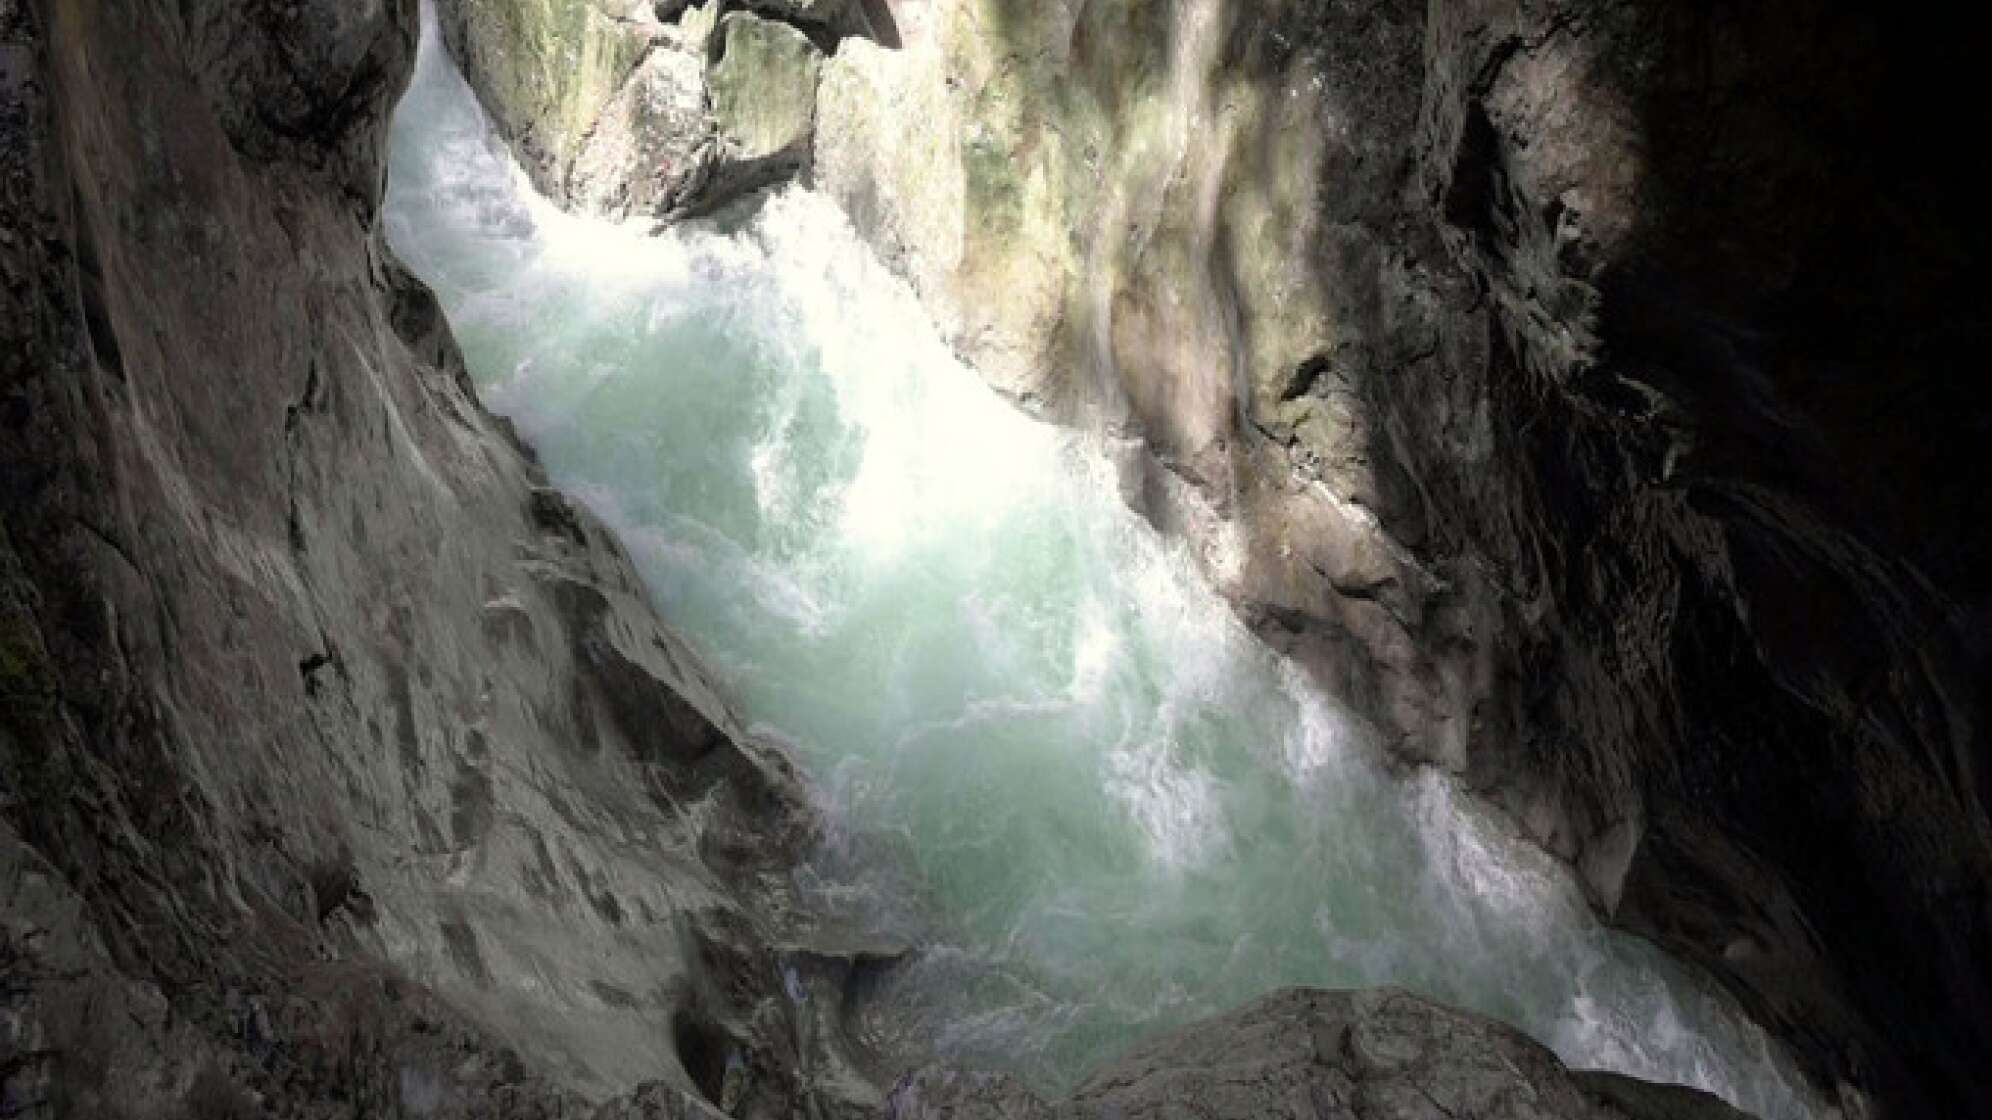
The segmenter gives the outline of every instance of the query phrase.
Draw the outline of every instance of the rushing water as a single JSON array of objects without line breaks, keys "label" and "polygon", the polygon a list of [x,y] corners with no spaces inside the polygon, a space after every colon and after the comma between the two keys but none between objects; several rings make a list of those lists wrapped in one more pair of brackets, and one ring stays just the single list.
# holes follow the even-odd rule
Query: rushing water
[{"label": "rushing water", "polygon": [[1503,834],[1437,776],[1399,781],[1375,768],[1352,721],[1250,637],[1200,579],[1194,562],[1124,508],[1105,458],[1083,438],[1022,417],[952,358],[907,290],[874,260],[830,203],[794,188],[773,197],[732,231],[692,225],[662,232],[563,215],[533,194],[428,29],[416,81],[396,117],[387,218],[393,248],[440,293],[486,402],[518,423],[557,480],[619,529],[666,617],[697,644],[748,717],[792,742],[823,793],[834,832],[804,883],[821,902],[927,946],[881,997],[944,1057],[1009,1068],[1054,1091],[1144,1033],[1229,1008],[1282,985],[1404,986],[1517,1023],[1571,1063],[1703,1086],[1768,1117],[1807,1111],[1760,1032],[1645,943],[1600,929],[1559,867]]}]

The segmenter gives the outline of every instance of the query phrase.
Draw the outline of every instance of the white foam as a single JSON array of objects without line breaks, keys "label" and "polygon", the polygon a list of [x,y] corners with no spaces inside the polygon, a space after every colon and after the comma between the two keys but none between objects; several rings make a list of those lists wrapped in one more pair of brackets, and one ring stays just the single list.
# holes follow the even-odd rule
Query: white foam
[{"label": "white foam", "polygon": [[802,189],[777,192],[737,231],[682,225],[665,233],[564,215],[528,190],[430,37],[396,127],[387,226],[394,248],[439,289],[487,401],[517,421],[556,478],[622,534],[654,595],[762,731],[787,736],[819,782],[830,842],[801,879],[812,898],[933,945],[896,991],[894,1008],[952,1057],[998,1063],[1055,1087],[1140,1034],[1216,1012],[1283,984],[1404,984],[1511,1019],[1572,1061],[1702,1085],[1771,1117],[1806,1114],[1760,1031],[1642,944],[1599,929],[1565,871],[1433,774],[1402,784],[1372,764],[1358,722],[1248,635],[1202,574],[1243,571],[1242,539],[1220,524],[1209,558],[1162,539],[1120,502],[1113,463],[1092,443],[1021,416],[953,357],[906,286],[888,274],[829,202]]},{"label": "white foam", "polygon": [[1110,795],[1119,800],[1145,836],[1153,860],[1164,868],[1177,869],[1206,864],[1220,857],[1229,840],[1215,778],[1194,766],[1185,764],[1167,742],[1148,742],[1132,748],[1114,749],[1105,754],[1103,783]]}]

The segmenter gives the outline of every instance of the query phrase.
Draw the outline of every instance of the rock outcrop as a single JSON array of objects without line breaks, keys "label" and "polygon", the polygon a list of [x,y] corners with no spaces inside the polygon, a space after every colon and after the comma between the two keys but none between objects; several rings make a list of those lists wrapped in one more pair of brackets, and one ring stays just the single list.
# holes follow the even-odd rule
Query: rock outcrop
[{"label": "rock outcrop", "polygon": [[[1580,873],[1599,909],[1721,976],[1823,1079],[1868,1088],[1907,1114],[1991,1112],[1992,844],[1985,775],[1990,603],[1983,454],[1992,409],[1971,362],[1986,341],[1985,238],[1954,137],[1986,122],[1967,88],[1974,35],[1790,1],[1751,8],[1589,0],[1022,4],[1001,0],[909,0],[885,6],[892,35],[843,39],[821,67],[808,172],[913,283],[961,353],[1026,406],[1107,432],[1127,449],[1127,494],[1158,523],[1201,544],[1213,578],[1261,632],[1372,717],[1401,757],[1459,772]],[[504,120],[506,95],[471,75]]]},{"label": "rock outcrop", "polygon": [[[1876,1087],[1910,1114],[1985,1109],[1992,858],[1985,807],[1984,491],[1970,487],[1988,418],[1985,389],[1962,374],[1986,333],[1984,285],[1960,267],[1985,247],[1955,175],[1878,175],[1875,152],[1919,168],[1917,105],[1965,105],[1955,66],[1922,60],[1924,37],[1789,5],[1751,16],[1671,5],[1483,4],[1088,5],[1069,11],[967,1],[939,6],[932,38],[896,55],[851,44],[825,71],[816,177],[901,266],[992,381],[1058,412],[1137,434],[1154,457],[1130,489],[1158,521],[1208,542],[1212,574],[1250,619],[1371,713],[1405,755],[1460,771],[1581,871],[1601,909],[1715,971],[1824,1075]],[[914,113],[953,124],[910,137],[890,124]]]},{"label": "rock outcrop", "polygon": [[1701,1091],[1566,1071],[1553,1055],[1512,1029],[1396,991],[1346,993],[1289,989],[1240,1010],[1140,1047],[1089,1078],[1067,1100],[1048,1103],[1007,1077],[927,1068],[903,1078],[890,1092],[884,1113],[888,1120],[1080,1120],[1093,1117],[1144,1120],[1192,1116],[1207,1120],[1310,1120],[1326,1117],[1401,1120],[1455,1117],[1502,1120],[1741,1120],[1744,1115]]},{"label": "rock outcrop", "polygon": [[579,208],[615,216],[642,215],[677,218],[705,213],[795,174],[808,164],[820,65],[827,52],[845,36],[890,36],[887,9],[853,0],[776,0],[733,6],[722,0],[658,4],[637,0],[441,0],[438,9],[445,41],[494,121],[542,193]]},{"label": "rock outcrop", "polygon": [[785,989],[779,944],[807,944],[788,920],[782,885],[814,819],[782,754],[747,737],[684,645],[652,615],[624,553],[592,517],[547,488],[531,456],[475,400],[436,300],[389,256],[378,235],[386,121],[414,56],[413,2],[26,4],[0,1],[0,871],[0,1114],[11,1117],[562,1116],[614,1097],[605,1115],[783,1116],[856,1107],[805,1070],[798,1039],[825,1034]]}]

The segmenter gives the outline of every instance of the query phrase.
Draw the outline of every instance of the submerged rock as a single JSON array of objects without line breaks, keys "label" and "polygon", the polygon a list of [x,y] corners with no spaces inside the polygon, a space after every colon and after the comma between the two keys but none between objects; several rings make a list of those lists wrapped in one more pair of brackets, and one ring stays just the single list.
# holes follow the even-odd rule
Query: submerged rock
[{"label": "submerged rock", "polygon": [[650,53],[666,40],[666,30],[644,4],[612,0],[448,0],[437,5],[441,29],[451,53],[478,92],[492,118],[539,189],[552,197],[565,197],[568,181],[607,105],[621,96]]}]

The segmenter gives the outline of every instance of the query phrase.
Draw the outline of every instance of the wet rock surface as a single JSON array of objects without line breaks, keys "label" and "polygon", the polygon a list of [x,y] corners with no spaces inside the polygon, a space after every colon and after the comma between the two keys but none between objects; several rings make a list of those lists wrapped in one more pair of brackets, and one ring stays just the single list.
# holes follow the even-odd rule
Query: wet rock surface
[{"label": "wet rock surface", "polygon": [[1240,1010],[1140,1047],[1090,1078],[1065,1101],[1047,1103],[1008,1077],[927,1067],[902,1079],[889,1094],[884,1115],[894,1120],[1077,1120],[1082,1117],[1151,1118],[1195,1117],[1204,1120],[1359,1118],[1363,1120],[1426,1120],[1433,1117],[1473,1117],[1485,1120],[1738,1120],[1743,1114],[1699,1091],[1567,1072],[1551,1054],[1512,1029],[1439,1006],[1403,992],[1386,990],[1357,993],[1289,989]]},{"label": "wet rock surface", "polygon": [[1974,35],[1794,2],[1750,9],[1637,2],[1015,4],[1000,0],[887,4],[893,35],[843,41],[822,67],[809,175],[915,286],[958,350],[1026,407],[1106,431],[1125,448],[1125,492],[1158,524],[1200,544],[1213,578],[1259,631],[1369,715],[1401,758],[1458,772],[1578,872],[1599,909],[1717,974],[1826,1081],[1862,1086],[1907,1109],[1960,1113],[1992,1108],[1984,1008],[1992,1005],[1992,830],[1986,811],[1986,490],[1977,484],[1992,409],[1974,360],[1986,341],[1985,234],[1970,194],[1979,167],[1945,138],[1984,119],[1962,84]]},{"label": "wet rock surface", "polygon": [[[1030,4],[747,5],[822,55],[808,139],[740,117],[734,139],[833,192],[994,383],[1036,408],[1111,431],[1127,448],[1129,499],[1206,548],[1212,575],[1260,630],[1365,709],[1404,757],[1460,771],[1581,873],[1599,907],[1720,976],[1827,1081],[1858,1086],[1900,1115],[1973,1115],[1989,1108],[1992,831],[1985,812],[1986,582],[1984,227],[1975,217],[1973,34],[1809,6],[1562,2]],[[377,241],[384,118],[414,51],[414,4],[0,4],[0,823],[0,1115],[564,1115],[768,1115],[875,1105],[781,990],[779,871],[811,827],[781,755],[746,739],[680,643],[651,616],[619,551],[471,398],[441,314]],[[709,101],[718,6],[449,0],[443,24],[471,79],[544,190],[610,212],[684,213],[716,203],[725,128]],[[1396,1075],[1221,1071],[1234,1049],[1304,1062],[1314,1028],[1371,1012],[1286,996],[1161,1047],[1126,1080],[1050,1105],[977,1077],[913,1080],[966,1114],[1032,1116],[1083,1105],[1278,1109],[1295,1085],[1362,1116]],[[1549,1069],[1491,1029],[1420,1011],[1465,1053],[1505,1054],[1554,1106],[1657,1115],[1706,1103]]]},{"label": "wet rock surface", "polygon": [[0,4],[0,504],[0,1115],[41,1117],[518,1116],[651,1115],[781,1116],[851,1107],[802,1072],[797,1015],[774,944],[809,944],[785,904],[786,870],[816,824],[782,752],[747,736],[682,641],[655,618],[620,547],[591,515],[548,488],[530,454],[476,402],[435,298],[391,258],[377,236],[385,125],[414,55],[413,3],[24,5]]},{"label": "wet rock surface", "polygon": [[[1402,757],[1459,772],[1579,872],[1599,909],[1717,973],[1823,1077],[1872,1088],[1910,1114],[1984,1110],[1992,932],[1985,795],[1984,490],[1958,483],[1981,472],[1989,404],[1972,368],[1987,331],[1984,282],[1961,265],[1987,248],[1969,198],[1970,167],[1946,157],[1928,106],[1963,106],[1958,66],[1924,57],[1923,32],[1794,3],[1745,12],[1662,4],[1096,4],[1054,9],[967,0],[922,6],[926,35],[898,53],[848,46],[825,69],[814,174],[919,289],[965,355],[1013,396],[1128,441],[1128,495],[1159,524],[1203,543],[1212,576],[1264,635],[1369,714]],[[914,117],[951,123],[912,133],[895,124]]]},{"label": "wet rock surface", "polygon": [[[690,217],[710,212],[764,187],[792,178],[809,164],[818,76],[822,60],[846,37],[879,35],[865,5],[854,0],[775,0],[743,5],[718,1],[656,5],[620,0],[441,0],[437,7],[445,40],[480,99],[542,193],[582,209],[614,216]],[[877,5],[882,26],[889,27],[889,10]]]}]

